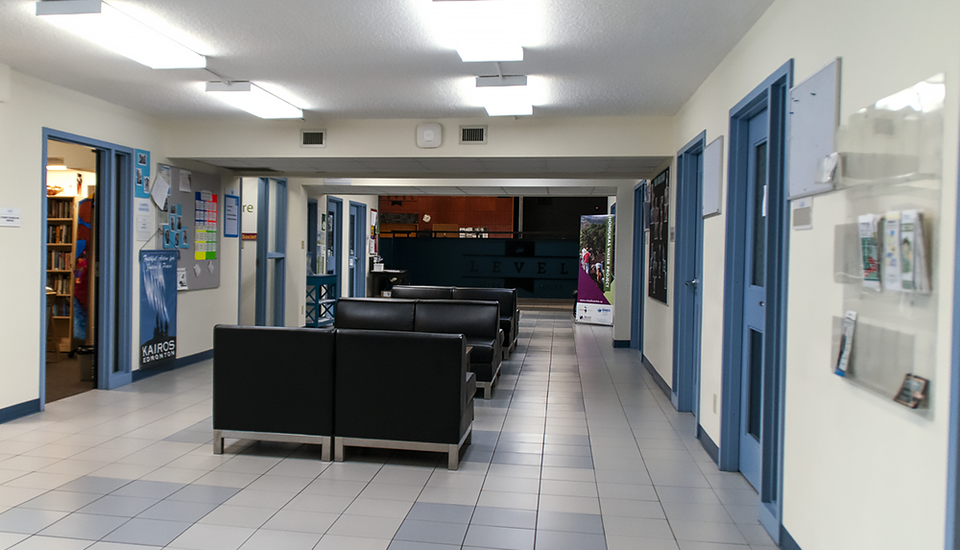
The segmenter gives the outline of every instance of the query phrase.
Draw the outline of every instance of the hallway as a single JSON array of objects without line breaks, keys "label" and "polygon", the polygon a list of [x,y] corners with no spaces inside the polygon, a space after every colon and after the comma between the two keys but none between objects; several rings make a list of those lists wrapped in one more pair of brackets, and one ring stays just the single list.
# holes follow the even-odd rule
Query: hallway
[{"label": "hallway", "polygon": [[110,392],[93,391],[52,403],[46,411],[0,426],[0,549],[227,549],[450,550],[454,549],[579,550],[744,550],[775,547],[757,520],[757,495],[740,474],[720,472],[695,439],[695,418],[677,413],[638,360],[636,350],[612,348],[610,327],[573,326],[569,312],[523,311],[518,351],[504,364],[502,378],[491,401],[478,399],[473,439],[457,472],[449,472],[440,454],[348,449],[346,463],[320,463],[317,448],[229,440],[225,455],[211,454],[211,362],[159,375]]}]

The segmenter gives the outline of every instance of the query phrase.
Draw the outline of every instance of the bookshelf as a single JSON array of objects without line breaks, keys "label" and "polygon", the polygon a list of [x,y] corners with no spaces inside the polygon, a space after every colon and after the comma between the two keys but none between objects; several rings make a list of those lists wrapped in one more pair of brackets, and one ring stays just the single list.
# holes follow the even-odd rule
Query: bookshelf
[{"label": "bookshelf", "polygon": [[72,348],[74,279],[73,273],[75,250],[76,220],[76,202],[73,196],[60,197],[56,196],[47,196],[46,286],[54,291],[47,296],[51,319],[49,329],[58,352],[69,352]]}]

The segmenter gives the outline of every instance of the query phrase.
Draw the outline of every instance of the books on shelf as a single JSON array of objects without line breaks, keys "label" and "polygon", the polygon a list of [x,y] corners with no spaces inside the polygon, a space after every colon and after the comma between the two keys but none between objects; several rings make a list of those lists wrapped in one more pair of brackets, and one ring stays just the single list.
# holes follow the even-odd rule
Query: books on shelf
[{"label": "books on shelf", "polygon": [[72,226],[65,224],[50,224],[47,229],[47,244],[71,244],[73,239],[73,231]]},{"label": "books on shelf", "polygon": [[72,259],[72,253],[68,251],[58,251],[53,250],[48,251],[47,268],[49,270],[71,270],[73,262]]}]

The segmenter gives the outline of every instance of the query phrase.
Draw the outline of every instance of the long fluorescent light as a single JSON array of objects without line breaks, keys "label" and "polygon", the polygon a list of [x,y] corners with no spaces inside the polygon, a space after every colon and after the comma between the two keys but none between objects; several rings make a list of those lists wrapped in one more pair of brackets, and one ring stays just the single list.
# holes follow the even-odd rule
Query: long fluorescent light
[{"label": "long fluorescent light", "polygon": [[533,114],[533,106],[530,92],[527,86],[527,77],[523,75],[515,75],[511,76],[480,76],[476,78],[477,93],[481,96],[481,101],[489,116],[527,116]]},{"label": "long fluorescent light", "polygon": [[48,0],[36,2],[36,15],[67,30],[101,45],[113,51],[154,69],[191,68],[206,68],[206,58],[117,10],[100,0]]},{"label": "long fluorescent light", "polygon": [[46,167],[47,171],[65,171],[68,169],[64,162],[64,158],[50,157],[48,159],[48,163]]},{"label": "long fluorescent light", "polygon": [[296,119],[303,118],[302,110],[249,82],[206,82],[206,91],[214,95],[226,103],[264,119]]},{"label": "long fluorescent light", "polygon": [[478,44],[464,45],[457,47],[457,51],[460,57],[463,62],[501,62],[522,61],[524,53],[522,46],[497,43],[490,43],[486,44]]}]

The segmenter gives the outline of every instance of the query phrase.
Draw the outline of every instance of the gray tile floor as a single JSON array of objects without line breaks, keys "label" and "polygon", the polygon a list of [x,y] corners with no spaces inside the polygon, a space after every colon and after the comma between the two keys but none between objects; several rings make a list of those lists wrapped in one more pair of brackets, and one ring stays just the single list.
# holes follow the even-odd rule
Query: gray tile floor
[{"label": "gray tile floor", "polygon": [[610,327],[574,326],[568,313],[525,310],[521,320],[521,340],[516,353],[504,364],[502,379],[490,401],[478,400],[473,440],[458,471],[448,472],[444,455],[349,449],[346,463],[321,463],[318,448],[231,440],[224,455],[212,455],[210,414],[212,365],[208,362],[153,377],[111,392],[94,391],[55,402],[44,412],[0,426],[0,549],[97,550],[149,549],[416,550],[493,549],[516,550],[745,550],[775,547],[757,521],[757,496],[741,475],[720,472],[694,439],[695,419],[676,412],[638,361],[635,350],[613,349]]}]

